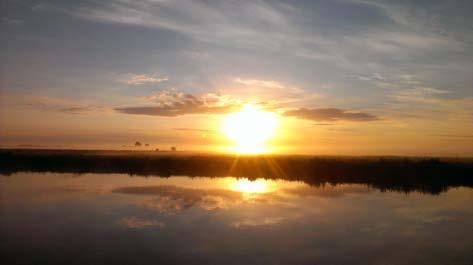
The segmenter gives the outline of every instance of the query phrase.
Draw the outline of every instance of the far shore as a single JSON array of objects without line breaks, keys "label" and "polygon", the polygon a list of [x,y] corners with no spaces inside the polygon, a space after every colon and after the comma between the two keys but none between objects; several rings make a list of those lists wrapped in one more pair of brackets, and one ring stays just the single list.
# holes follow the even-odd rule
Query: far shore
[{"label": "far shore", "polygon": [[20,172],[48,172],[81,174],[90,173],[120,173],[139,176],[153,176],[162,177],[179,176],[202,177],[224,177],[229,176],[253,179],[260,178],[302,181],[310,185],[318,186],[328,184],[336,185],[345,183],[352,184],[364,184],[383,190],[394,190],[407,192],[416,191],[437,194],[453,187],[473,187],[473,158],[442,158],[420,157],[378,156],[355,157],[351,156],[319,156],[297,155],[241,155],[219,154],[174,151],[123,151],[101,150],[68,150],[34,149],[0,149],[0,174],[11,175]]}]

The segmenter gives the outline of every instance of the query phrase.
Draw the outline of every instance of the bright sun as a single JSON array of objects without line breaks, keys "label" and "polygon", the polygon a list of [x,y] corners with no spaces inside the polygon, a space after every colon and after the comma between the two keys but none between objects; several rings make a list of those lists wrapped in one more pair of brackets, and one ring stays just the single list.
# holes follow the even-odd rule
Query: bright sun
[{"label": "bright sun", "polygon": [[246,104],[241,111],[229,114],[224,121],[223,131],[230,139],[236,143],[235,151],[239,153],[264,153],[268,151],[267,149],[266,142],[274,136],[278,122],[277,115],[274,113],[261,110],[250,104]]}]

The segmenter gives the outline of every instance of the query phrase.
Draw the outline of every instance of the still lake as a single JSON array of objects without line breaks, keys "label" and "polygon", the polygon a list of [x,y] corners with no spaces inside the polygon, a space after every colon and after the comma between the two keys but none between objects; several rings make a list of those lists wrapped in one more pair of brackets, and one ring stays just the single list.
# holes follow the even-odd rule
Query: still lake
[{"label": "still lake", "polygon": [[17,173],[9,176],[0,176],[0,250],[3,264],[278,264],[473,264],[473,189],[460,187],[437,194],[414,192],[406,193],[379,190],[363,185],[344,184],[340,185],[310,186],[302,182],[258,179],[254,180],[231,178],[145,177],[116,174]]}]

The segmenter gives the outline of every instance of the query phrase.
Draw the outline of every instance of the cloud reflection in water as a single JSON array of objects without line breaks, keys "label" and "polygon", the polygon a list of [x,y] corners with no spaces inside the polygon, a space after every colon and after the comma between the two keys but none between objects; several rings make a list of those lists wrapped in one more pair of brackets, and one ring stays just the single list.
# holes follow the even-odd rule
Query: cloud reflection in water
[{"label": "cloud reflection in water", "polygon": [[[469,250],[473,244],[473,235],[470,228],[473,221],[473,191],[467,188],[453,189],[436,196],[416,193],[381,192],[363,185],[345,185],[314,187],[298,182],[237,179],[233,178],[131,178],[127,175],[89,174],[73,177],[60,174],[19,173],[2,179],[1,194],[0,229],[4,240],[0,244],[6,260],[30,265],[42,257],[50,263],[64,264],[74,262],[80,264],[99,264],[110,263],[149,264],[158,262],[162,264],[275,264],[378,264],[387,259],[396,264],[445,264],[453,258],[460,264],[468,264],[472,257]],[[417,254],[426,250],[433,255],[425,256]],[[16,255],[18,249],[22,249],[25,255]]]}]

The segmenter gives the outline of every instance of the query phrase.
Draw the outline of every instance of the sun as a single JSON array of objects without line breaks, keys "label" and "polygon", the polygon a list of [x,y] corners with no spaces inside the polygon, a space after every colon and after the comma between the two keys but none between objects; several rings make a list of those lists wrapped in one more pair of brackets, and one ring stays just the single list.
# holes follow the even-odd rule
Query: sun
[{"label": "sun", "polygon": [[224,120],[223,131],[229,139],[231,139],[236,145],[233,150],[239,153],[253,154],[258,153],[264,153],[268,151],[266,144],[267,141],[274,137],[278,123],[278,118],[275,113],[264,111],[259,109],[253,105],[247,104],[238,112],[229,114]]}]

